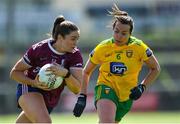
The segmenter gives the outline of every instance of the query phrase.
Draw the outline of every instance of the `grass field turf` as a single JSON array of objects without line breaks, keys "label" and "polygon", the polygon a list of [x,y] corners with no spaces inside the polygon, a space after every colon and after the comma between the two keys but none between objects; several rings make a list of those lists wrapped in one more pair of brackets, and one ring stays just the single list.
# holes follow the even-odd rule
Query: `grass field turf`
[{"label": "grass field turf", "polygon": [[[130,112],[124,117],[120,124],[180,124],[180,112]],[[98,121],[97,114],[93,113],[87,113],[83,114],[80,118],[76,118],[70,113],[55,113],[51,115],[53,123],[64,124],[96,124]],[[14,121],[17,115],[13,114],[15,115],[0,115],[0,123],[14,123]]]}]

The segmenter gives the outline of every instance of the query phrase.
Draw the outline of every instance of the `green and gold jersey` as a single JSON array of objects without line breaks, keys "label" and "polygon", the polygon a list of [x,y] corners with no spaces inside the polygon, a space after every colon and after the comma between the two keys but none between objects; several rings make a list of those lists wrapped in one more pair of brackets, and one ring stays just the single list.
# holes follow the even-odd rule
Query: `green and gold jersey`
[{"label": "green and gold jersey", "polygon": [[147,45],[143,43],[143,41],[131,36],[128,42],[128,45],[121,46],[117,46],[114,42],[113,38],[108,39],[103,41],[98,45],[96,47],[91,53],[90,55],[90,59],[92,63],[100,65],[99,72],[98,80],[97,81],[97,85],[102,84],[106,85],[114,89],[120,101],[125,101],[129,99],[130,89],[131,89],[137,85],[138,80],[138,76],[141,69],[144,61],[148,59],[152,54],[152,52]]}]

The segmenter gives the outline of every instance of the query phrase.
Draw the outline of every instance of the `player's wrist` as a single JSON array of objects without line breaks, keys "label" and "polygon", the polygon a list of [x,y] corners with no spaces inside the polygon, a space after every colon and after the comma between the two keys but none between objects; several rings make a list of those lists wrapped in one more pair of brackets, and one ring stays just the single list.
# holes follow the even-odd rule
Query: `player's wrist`
[{"label": "player's wrist", "polygon": [[35,80],[31,80],[30,83],[32,87],[36,87],[37,83],[38,78],[37,80],[36,78]]},{"label": "player's wrist", "polygon": [[86,98],[88,96],[86,94],[82,93],[80,93],[79,96],[82,97]]},{"label": "player's wrist", "polygon": [[146,85],[142,84],[140,84],[141,86],[141,90],[142,88],[143,92],[146,90]]},{"label": "player's wrist", "polygon": [[69,78],[71,75],[70,71],[68,69],[64,77],[65,78]]}]

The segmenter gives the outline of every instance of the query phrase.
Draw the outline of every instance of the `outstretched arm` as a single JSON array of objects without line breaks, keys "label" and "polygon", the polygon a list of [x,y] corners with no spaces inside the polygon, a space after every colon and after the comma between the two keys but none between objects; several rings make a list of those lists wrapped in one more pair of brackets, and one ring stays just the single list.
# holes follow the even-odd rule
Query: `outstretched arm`
[{"label": "outstretched arm", "polygon": [[83,94],[87,94],[87,89],[89,82],[90,77],[92,73],[96,67],[96,64],[93,63],[89,60],[88,60],[83,70],[83,82],[81,88],[81,93]]},{"label": "outstretched arm", "polygon": [[87,88],[89,83],[89,81],[91,74],[94,70],[96,66],[96,64],[94,64],[89,60],[88,60],[83,70],[83,80],[81,88],[81,92],[79,96],[76,104],[74,108],[73,112],[76,117],[80,117],[85,108],[86,104],[86,99],[87,95],[86,97],[87,92]]}]

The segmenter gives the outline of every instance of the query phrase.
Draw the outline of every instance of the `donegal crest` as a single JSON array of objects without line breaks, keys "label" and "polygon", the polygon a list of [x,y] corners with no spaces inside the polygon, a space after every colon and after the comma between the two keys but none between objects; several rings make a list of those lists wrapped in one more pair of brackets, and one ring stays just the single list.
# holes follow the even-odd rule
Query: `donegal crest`
[{"label": "donegal crest", "polygon": [[133,50],[126,50],[126,55],[129,59],[130,58],[133,56]]},{"label": "donegal crest", "polygon": [[110,90],[111,89],[106,87],[105,90],[105,94],[109,94]]}]

